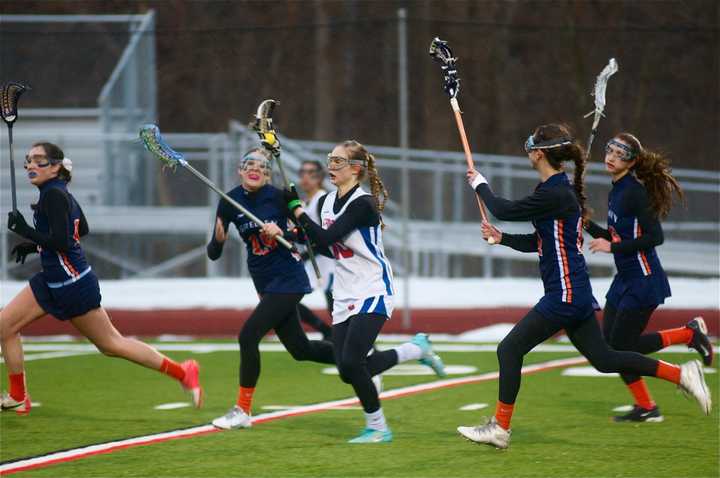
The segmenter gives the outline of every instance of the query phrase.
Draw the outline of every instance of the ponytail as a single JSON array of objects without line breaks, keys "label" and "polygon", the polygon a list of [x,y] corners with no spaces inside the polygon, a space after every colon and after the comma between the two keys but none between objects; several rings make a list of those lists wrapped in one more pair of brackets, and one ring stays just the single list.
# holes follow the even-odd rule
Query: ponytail
[{"label": "ponytail", "polygon": [[[380,177],[376,164],[376,160],[374,156],[368,152],[366,148],[360,143],[354,140],[348,140],[341,143],[348,153],[349,161],[356,161],[362,164],[363,166],[358,177],[358,181],[362,181],[367,173],[368,180],[371,188],[371,193],[375,200],[378,211],[381,215],[389,198],[389,194]],[[384,228],[384,224],[381,217],[381,227]]]},{"label": "ponytail", "polygon": [[636,160],[635,165],[631,168],[638,180],[642,182],[648,194],[651,209],[658,219],[665,219],[669,213],[673,203],[673,192],[683,204],[685,200],[684,193],[678,181],[672,176],[669,159],[663,154],[644,149],[639,141],[634,135],[627,133],[619,133],[615,137],[630,145],[633,155]]},{"label": "ponytail", "polygon": [[564,143],[550,147],[537,147],[542,150],[550,165],[556,169],[560,169],[564,162],[572,161],[575,166],[573,185],[577,199],[579,203],[583,220],[589,219],[592,211],[586,206],[587,198],[584,180],[587,157],[584,149],[578,141],[574,139],[568,126],[560,124],[546,124],[538,127],[535,131],[532,136],[535,143],[547,142],[556,139],[563,139]]}]

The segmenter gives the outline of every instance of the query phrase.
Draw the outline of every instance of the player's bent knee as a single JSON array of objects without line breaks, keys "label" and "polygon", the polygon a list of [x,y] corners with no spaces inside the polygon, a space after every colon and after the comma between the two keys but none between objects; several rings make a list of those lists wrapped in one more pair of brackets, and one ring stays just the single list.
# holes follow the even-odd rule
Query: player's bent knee
[{"label": "player's bent knee", "polygon": [[344,383],[352,384],[359,373],[361,368],[360,364],[352,360],[348,360],[342,359],[338,364],[338,370],[341,378]]}]

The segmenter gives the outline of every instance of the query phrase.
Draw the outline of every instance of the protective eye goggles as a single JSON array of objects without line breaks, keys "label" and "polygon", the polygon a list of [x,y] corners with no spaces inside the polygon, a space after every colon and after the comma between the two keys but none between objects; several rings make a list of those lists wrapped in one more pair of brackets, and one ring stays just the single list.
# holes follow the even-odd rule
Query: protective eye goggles
[{"label": "protective eye goggles", "polygon": [[525,152],[528,153],[533,150],[537,150],[552,149],[561,147],[567,145],[572,144],[573,140],[572,138],[563,138],[565,137],[550,139],[551,140],[541,141],[536,143],[533,135],[531,134],[526,141],[524,145]]},{"label": "protective eye goggles", "polygon": [[27,155],[25,157],[24,168],[27,169],[30,164],[34,164],[37,167],[41,168],[45,168],[51,165],[60,163],[68,171],[72,171],[72,161],[67,157],[63,158],[62,160],[49,158],[45,155],[35,155],[31,156]]},{"label": "protective eye goggles", "polygon": [[336,170],[341,169],[351,164],[355,165],[359,165],[365,168],[366,164],[365,160],[351,159],[346,158],[339,156],[334,156],[328,153],[327,160],[327,165],[328,169]]},{"label": "protective eye goggles", "polygon": [[612,145],[620,150],[622,154],[618,154],[618,157],[623,161],[628,162],[633,160],[636,156],[631,147],[625,144],[615,140],[611,138],[608,142],[605,147],[606,154],[613,152],[617,152],[617,150],[613,150]]},{"label": "protective eye goggles", "polygon": [[268,159],[261,154],[257,153],[251,153],[242,158],[240,163],[239,168],[244,171],[254,168],[258,169],[264,172],[270,172],[270,163]]}]

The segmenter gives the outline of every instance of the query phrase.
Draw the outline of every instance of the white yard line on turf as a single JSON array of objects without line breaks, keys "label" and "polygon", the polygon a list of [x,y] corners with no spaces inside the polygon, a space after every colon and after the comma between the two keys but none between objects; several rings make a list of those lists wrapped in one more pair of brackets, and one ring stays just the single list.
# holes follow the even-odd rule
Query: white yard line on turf
[{"label": "white yard line on turf", "polygon": [[[176,439],[187,438],[221,431],[210,425],[203,425],[185,429],[114,441],[58,452],[52,452],[42,456],[28,458],[0,464],[0,474],[9,474],[59,463],[78,460],[86,457],[113,452],[118,450]],[[428,383],[399,388],[386,391],[381,394],[381,399],[392,399],[425,392],[435,390],[488,381],[498,378],[499,373],[495,371],[482,374],[458,378],[441,380]],[[293,409],[260,414],[253,418],[253,425],[270,421],[319,412],[339,407],[357,405],[358,399],[353,397],[344,399],[304,406]],[[570,358],[560,359],[525,366],[521,369],[523,375],[581,364],[587,361],[584,357],[574,357]],[[251,431],[242,431],[238,433],[251,433]]]},{"label": "white yard line on turf", "polygon": [[[238,352],[238,343],[207,343],[199,342],[178,344],[164,343],[151,343],[152,346],[161,351],[169,351],[201,353],[222,352]],[[99,353],[94,345],[87,343],[62,344],[58,343],[25,343],[22,348],[27,352],[48,352],[52,351],[65,352],[80,352]],[[433,349],[438,352],[496,352],[497,344],[469,344],[433,343]],[[570,344],[540,344],[530,352],[577,352],[576,348]],[[260,352],[286,352],[285,348],[281,343],[269,342],[260,343]],[[673,345],[663,349],[659,353],[683,353],[698,354],[694,349],[689,349],[683,345]],[[390,344],[378,343],[378,349],[385,350],[392,348]]]},{"label": "white yard line on turf", "polygon": [[[28,361],[48,359],[59,358],[64,357],[84,355],[88,355],[96,352],[96,350],[92,351],[64,351],[50,352],[30,354],[24,355],[24,361]],[[0,363],[4,363],[4,359],[0,357]]]}]

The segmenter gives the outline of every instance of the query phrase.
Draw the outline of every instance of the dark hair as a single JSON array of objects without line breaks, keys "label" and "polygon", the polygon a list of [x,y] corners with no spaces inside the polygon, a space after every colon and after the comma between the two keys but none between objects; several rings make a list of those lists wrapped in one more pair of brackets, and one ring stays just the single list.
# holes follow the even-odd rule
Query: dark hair
[{"label": "dark hair", "polygon": [[379,211],[381,214],[389,197],[389,195],[379,175],[376,165],[376,161],[374,156],[368,152],[366,148],[360,143],[354,140],[347,140],[341,143],[348,153],[348,159],[362,162],[363,166],[358,176],[358,181],[362,181],[367,173],[371,189],[371,193],[375,199]]},{"label": "dark hair", "polygon": [[301,164],[301,166],[303,166],[307,164],[315,166],[318,175],[321,181],[325,179],[325,174],[326,176],[325,170],[321,162],[317,160],[303,160]]},{"label": "dark hair", "polygon": [[651,151],[643,148],[636,136],[626,132],[617,133],[614,138],[618,139],[629,145],[632,151],[632,156],[636,161],[631,169],[646,188],[653,214],[660,219],[667,217],[673,202],[673,192],[682,201],[684,201],[684,194],[679,183],[671,174],[670,162],[668,158],[661,153]]},{"label": "dark hair", "polygon": [[572,161],[575,165],[575,169],[573,183],[576,195],[579,202],[583,219],[589,218],[590,212],[586,205],[587,197],[585,191],[584,178],[586,163],[586,155],[584,149],[578,141],[574,138],[570,129],[567,125],[561,124],[546,124],[536,128],[533,134],[533,138],[536,144],[545,141],[561,138],[565,138],[571,141],[570,144],[545,149],[541,149],[551,166],[556,169],[560,169],[563,162]]},{"label": "dark hair", "polygon": [[32,148],[37,147],[42,147],[47,155],[48,159],[51,164],[60,164],[60,168],[57,177],[69,183],[72,179],[72,175],[71,171],[67,170],[62,163],[62,162],[65,157],[64,153],[60,147],[53,143],[47,142],[37,142],[32,144]]}]

